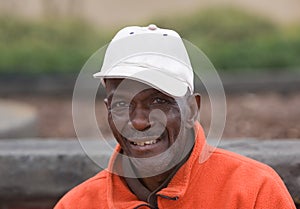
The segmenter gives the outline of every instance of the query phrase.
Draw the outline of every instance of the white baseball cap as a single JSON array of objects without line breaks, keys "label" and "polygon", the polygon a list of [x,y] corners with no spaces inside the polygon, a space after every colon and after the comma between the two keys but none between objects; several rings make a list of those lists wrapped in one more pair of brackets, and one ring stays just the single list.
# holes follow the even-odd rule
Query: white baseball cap
[{"label": "white baseball cap", "polygon": [[178,33],[172,30],[158,28],[158,27],[152,24],[147,27],[130,26],[122,29],[117,33],[110,43],[107,48],[102,66],[100,72],[94,74],[94,77],[103,79],[106,78],[127,78],[139,81],[149,85],[171,96],[180,97],[185,95],[188,89],[189,89],[192,94],[194,89],[193,72],[188,54],[181,38]]}]

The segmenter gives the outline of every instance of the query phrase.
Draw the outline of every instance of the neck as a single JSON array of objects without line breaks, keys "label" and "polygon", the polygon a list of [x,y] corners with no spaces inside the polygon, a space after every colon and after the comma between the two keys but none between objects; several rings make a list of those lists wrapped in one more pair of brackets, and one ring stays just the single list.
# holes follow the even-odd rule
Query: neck
[{"label": "neck", "polygon": [[167,171],[166,172],[155,176],[144,178],[139,179],[143,185],[151,191],[151,192],[155,190],[165,183],[165,182],[175,169],[175,167]]}]

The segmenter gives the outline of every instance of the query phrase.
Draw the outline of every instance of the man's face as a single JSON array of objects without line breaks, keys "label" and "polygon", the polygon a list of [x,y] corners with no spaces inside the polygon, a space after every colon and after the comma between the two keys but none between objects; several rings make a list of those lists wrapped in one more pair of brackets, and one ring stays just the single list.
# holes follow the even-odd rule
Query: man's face
[{"label": "man's face", "polygon": [[[127,156],[137,158],[146,158],[155,156],[164,152],[177,140],[181,140],[181,144],[184,146],[189,137],[187,137],[187,126],[191,130],[193,122],[187,122],[191,117],[191,111],[188,103],[186,97],[175,99],[145,84],[133,80],[113,79],[106,79],[106,89],[107,97],[105,100],[108,110],[108,121],[113,134]],[[127,83],[124,85],[120,85],[123,80]],[[176,155],[176,153],[171,154]]]}]

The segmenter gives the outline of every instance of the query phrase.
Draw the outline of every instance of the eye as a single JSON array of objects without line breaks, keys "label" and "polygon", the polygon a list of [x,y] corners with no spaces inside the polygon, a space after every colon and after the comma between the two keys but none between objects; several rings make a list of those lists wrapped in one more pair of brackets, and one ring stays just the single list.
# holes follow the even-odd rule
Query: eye
[{"label": "eye", "polygon": [[124,101],[118,101],[111,104],[111,109],[123,108],[128,107],[129,107],[130,104]]}]

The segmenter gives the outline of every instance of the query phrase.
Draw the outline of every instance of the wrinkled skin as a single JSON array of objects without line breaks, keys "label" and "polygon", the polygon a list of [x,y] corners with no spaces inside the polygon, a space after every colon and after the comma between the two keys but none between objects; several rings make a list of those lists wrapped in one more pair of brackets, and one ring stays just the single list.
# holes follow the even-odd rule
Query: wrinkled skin
[{"label": "wrinkled skin", "polygon": [[[105,79],[107,98],[104,100],[108,110],[108,122],[114,136],[121,147],[124,154],[130,157],[137,158],[136,165],[138,171],[147,170],[151,171],[168,170],[173,167],[172,162],[177,162],[176,159],[182,159],[183,150],[192,148],[194,141],[193,125],[198,115],[200,104],[200,95],[189,95],[179,98],[173,98],[145,84],[133,80],[113,79]],[[149,158],[159,156],[159,160],[151,160],[140,163],[138,161],[139,158]],[[136,143],[142,142],[156,140],[154,144],[139,146]],[[160,180],[156,179],[156,181],[163,181],[168,172],[164,172],[165,174],[159,175]],[[122,81],[127,83],[124,85],[120,85]],[[156,186],[150,185],[146,185],[150,188]],[[175,143],[172,149],[168,149]]]}]

